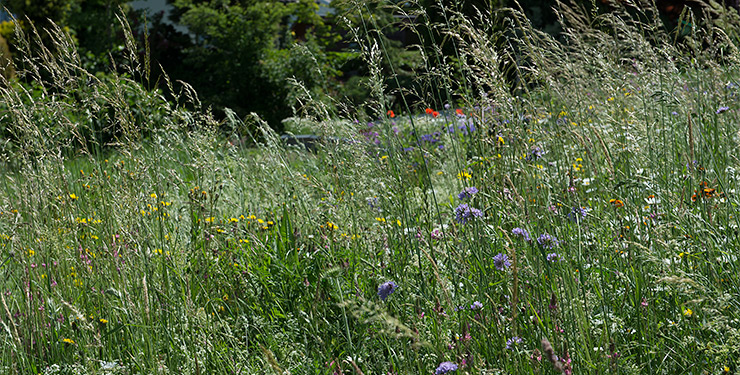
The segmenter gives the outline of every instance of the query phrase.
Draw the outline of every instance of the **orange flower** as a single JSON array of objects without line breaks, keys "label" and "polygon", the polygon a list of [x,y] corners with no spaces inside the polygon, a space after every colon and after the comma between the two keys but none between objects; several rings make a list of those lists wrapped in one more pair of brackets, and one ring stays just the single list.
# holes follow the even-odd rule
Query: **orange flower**
[{"label": "orange flower", "polygon": [[623,207],[624,205],[623,201],[622,201],[618,199],[610,199],[610,201],[608,201],[616,207],[616,208]]},{"label": "orange flower", "polygon": [[464,115],[463,111],[461,110],[463,109],[456,109],[456,114],[462,116]]},{"label": "orange flower", "polygon": [[439,116],[439,112],[435,111],[433,111],[432,114],[432,116],[436,118],[437,117]]},{"label": "orange flower", "polygon": [[425,109],[426,114],[431,114],[435,111],[430,108],[426,108],[426,111]]},{"label": "orange flower", "polygon": [[390,111],[387,111],[387,115],[391,118],[394,118],[395,116],[394,112],[392,110],[388,110]]}]

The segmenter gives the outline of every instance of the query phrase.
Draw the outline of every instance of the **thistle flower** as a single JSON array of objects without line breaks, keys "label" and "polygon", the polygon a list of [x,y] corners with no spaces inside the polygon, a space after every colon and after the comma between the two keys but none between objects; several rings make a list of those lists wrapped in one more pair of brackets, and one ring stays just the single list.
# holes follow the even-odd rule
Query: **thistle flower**
[{"label": "thistle flower", "polygon": [[458,194],[458,198],[461,200],[469,199],[479,192],[479,190],[475,187],[467,187],[463,189],[463,191]]},{"label": "thistle flower", "polygon": [[435,371],[435,375],[439,375],[446,374],[451,372],[455,372],[458,368],[458,365],[452,362],[446,361],[447,362],[442,362]]},{"label": "thistle flower", "polygon": [[537,241],[541,247],[549,249],[553,249],[559,245],[559,242],[557,238],[547,233],[544,233],[538,237]]},{"label": "thistle flower", "polygon": [[507,268],[511,266],[511,264],[507,256],[508,255],[502,254],[504,253],[500,253],[493,257],[493,259],[495,268],[500,271],[504,271]]},{"label": "thistle flower", "polygon": [[532,240],[527,230],[522,228],[517,227],[517,228],[512,229],[512,233],[513,235],[522,236],[523,239],[527,242],[531,242]]},{"label": "thistle flower", "polygon": [[378,295],[381,299],[382,300],[386,300],[388,296],[394,292],[398,287],[398,286],[395,282],[391,281],[386,281],[378,286]]}]

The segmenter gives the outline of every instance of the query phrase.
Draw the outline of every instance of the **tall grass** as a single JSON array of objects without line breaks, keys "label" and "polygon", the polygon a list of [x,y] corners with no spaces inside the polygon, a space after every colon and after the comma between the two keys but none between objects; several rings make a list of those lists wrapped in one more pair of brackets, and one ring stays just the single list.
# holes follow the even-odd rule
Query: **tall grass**
[{"label": "tall grass", "polygon": [[[18,77],[34,79],[35,87],[7,81],[2,83],[3,181],[0,196],[1,291],[0,368],[3,373],[249,373],[383,374],[440,373],[453,361],[459,373],[732,373],[739,364],[737,222],[738,56],[732,38],[736,33],[725,13],[682,36],[665,31],[648,8],[637,17],[625,11],[599,15],[557,4],[564,33],[562,41],[533,29],[519,10],[507,9],[472,20],[439,3],[445,24],[431,24],[420,9],[401,8],[397,12],[418,12],[419,38],[455,44],[455,63],[436,52],[420,49],[425,61],[418,74],[430,91],[414,94],[429,101],[426,108],[390,107],[385,94],[400,87],[383,87],[379,62],[387,56],[370,16],[355,31],[374,78],[373,118],[333,118],[320,100],[305,98],[307,117],[295,120],[328,139],[313,151],[287,146],[257,118],[214,120],[186,84],[165,81],[166,91],[147,91],[136,80],[149,80],[135,50],[106,76],[95,76],[81,67],[73,44],[61,30],[51,30],[52,48],[38,49],[39,35],[21,36],[28,43]],[[378,288],[389,280],[399,287],[389,294]]]}]

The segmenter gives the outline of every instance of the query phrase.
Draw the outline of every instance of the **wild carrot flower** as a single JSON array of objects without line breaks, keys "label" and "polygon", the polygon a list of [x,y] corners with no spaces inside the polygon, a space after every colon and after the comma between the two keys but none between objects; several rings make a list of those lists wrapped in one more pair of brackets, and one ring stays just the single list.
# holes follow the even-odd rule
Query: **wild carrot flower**
[{"label": "wild carrot flower", "polygon": [[463,203],[458,206],[455,210],[455,220],[461,224],[465,224],[469,221],[477,217],[482,217],[483,213],[478,209],[469,207],[468,204]]},{"label": "wild carrot flower", "polygon": [[511,263],[507,255],[503,254],[504,253],[500,253],[493,257],[494,265],[497,270],[502,271],[511,266]]},{"label": "wild carrot flower", "polygon": [[395,282],[391,281],[386,281],[378,286],[378,295],[381,299],[382,300],[386,300],[388,296],[394,292],[398,287],[398,286]]},{"label": "wild carrot flower", "polygon": [[552,249],[558,246],[559,242],[557,238],[547,233],[544,233],[538,237],[537,242],[544,248]]},{"label": "wild carrot flower", "polygon": [[442,362],[435,371],[435,375],[439,375],[446,374],[451,372],[455,372],[458,368],[458,365],[454,363],[447,361],[446,362]]},{"label": "wild carrot flower", "polygon": [[531,242],[532,240],[527,230],[522,228],[517,227],[517,228],[512,229],[512,234],[515,235],[520,236],[527,242]]},{"label": "wild carrot flower", "polygon": [[467,187],[463,189],[464,190],[457,195],[460,200],[469,199],[479,192],[479,190],[475,187]]}]

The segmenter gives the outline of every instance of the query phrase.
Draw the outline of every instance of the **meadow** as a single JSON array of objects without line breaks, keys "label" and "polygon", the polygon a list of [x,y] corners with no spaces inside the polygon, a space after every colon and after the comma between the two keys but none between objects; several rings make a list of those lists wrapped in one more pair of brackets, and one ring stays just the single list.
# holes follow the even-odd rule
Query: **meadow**
[{"label": "meadow", "polygon": [[[35,80],[34,86],[6,80],[0,87],[2,186],[0,193],[0,373],[15,374],[707,374],[735,373],[740,365],[738,226],[740,55],[736,47],[737,20],[727,13],[689,22],[699,25],[689,30],[666,32],[658,18],[616,12],[598,15],[561,7],[562,41],[535,30],[517,10],[504,10],[505,32],[493,32],[493,21],[469,20],[451,11],[444,25],[426,25],[441,32],[459,53],[454,60],[426,50],[419,79],[430,91],[417,94],[427,105],[412,106],[386,100],[399,87],[384,87],[380,76],[374,81],[370,115],[334,113],[317,98],[305,97],[290,126],[324,138],[313,149],[287,145],[257,117],[215,120],[186,83],[159,78],[167,89],[150,90],[149,61],[131,44],[129,59],[118,62],[111,75],[95,76],[81,66],[73,44],[60,28],[49,32],[55,48],[30,50],[42,38],[27,34],[29,52],[17,75]],[[385,46],[369,32],[359,43],[371,70],[379,74]],[[521,84],[511,88],[512,74]]]}]

